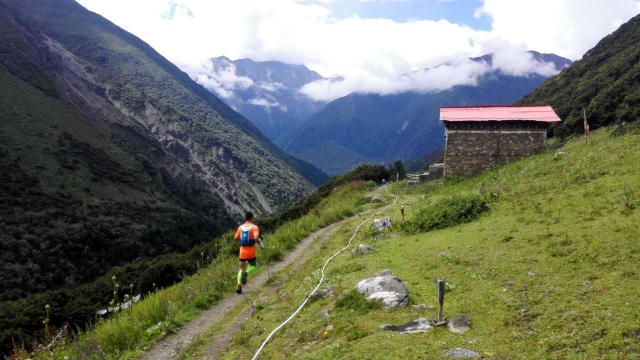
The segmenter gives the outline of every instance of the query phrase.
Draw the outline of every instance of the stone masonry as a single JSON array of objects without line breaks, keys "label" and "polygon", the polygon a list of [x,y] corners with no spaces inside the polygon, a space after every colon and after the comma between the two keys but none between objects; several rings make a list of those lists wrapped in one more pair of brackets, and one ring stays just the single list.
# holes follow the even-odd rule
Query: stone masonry
[{"label": "stone masonry", "polygon": [[532,154],[537,150],[545,147],[547,139],[547,124],[525,121],[489,121],[481,124],[468,122],[445,122],[446,132],[446,144],[444,177],[450,177],[472,173],[478,173],[497,164],[519,159]]}]

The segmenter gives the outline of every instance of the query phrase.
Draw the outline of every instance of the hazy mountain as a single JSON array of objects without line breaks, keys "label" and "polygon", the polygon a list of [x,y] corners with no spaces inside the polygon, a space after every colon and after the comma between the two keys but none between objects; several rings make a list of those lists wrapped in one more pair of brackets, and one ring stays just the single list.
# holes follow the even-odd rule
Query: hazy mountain
[{"label": "hazy mountain", "polygon": [[[410,160],[431,152],[444,144],[444,130],[439,120],[439,108],[445,106],[491,104],[511,104],[532,91],[544,81],[545,77],[539,75],[517,76],[504,75],[500,70],[483,75],[476,86],[456,86],[446,91],[427,93],[408,92],[383,96],[375,94],[351,94],[330,103],[299,126],[278,140],[277,144],[290,153],[315,165],[329,174],[336,174],[344,172],[361,163],[369,162],[382,163],[397,160]],[[572,62],[555,55],[532,53],[535,59],[554,63],[559,70]],[[473,60],[490,63],[493,59],[490,54]]]},{"label": "hazy mountain", "polygon": [[38,292],[85,283],[115,266],[165,253],[183,252],[228,230],[244,209],[267,215],[309,194],[327,177],[315,167],[293,158],[277,147],[246,119],[203,88],[141,40],[71,0],[0,0],[0,170],[0,303]]},{"label": "hazy mountain", "polygon": [[552,133],[563,136],[583,131],[583,107],[585,107],[591,129],[617,122],[631,122],[640,118],[640,16],[636,16],[613,33],[603,39],[592,49],[587,52],[581,60],[577,61],[557,76],[546,81],[535,91],[524,98],[519,104],[551,104],[564,123],[552,126]]},{"label": "hazy mountain", "polygon": [[[313,100],[298,92],[303,86],[314,81],[324,79],[319,74],[302,65],[292,65],[275,61],[257,62],[250,59],[243,59],[232,61],[224,56],[209,60],[211,65],[206,67],[208,72],[198,71],[199,76],[207,76],[208,81],[225,72],[233,74],[240,79],[235,78],[238,84],[233,90],[225,90],[224,79],[219,79],[222,90],[218,92],[222,100],[247,118],[268,137],[275,140],[298,125],[304,120],[324,106],[326,103]],[[216,93],[216,89],[211,90]]]}]

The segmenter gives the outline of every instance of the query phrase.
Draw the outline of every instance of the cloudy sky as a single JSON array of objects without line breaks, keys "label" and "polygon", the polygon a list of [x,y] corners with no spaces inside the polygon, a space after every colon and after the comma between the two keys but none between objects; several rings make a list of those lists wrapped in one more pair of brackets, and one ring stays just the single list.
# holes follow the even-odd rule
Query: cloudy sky
[{"label": "cloudy sky", "polygon": [[[305,65],[326,77],[344,76],[343,82],[321,82],[304,87],[305,94],[320,100],[330,100],[353,91],[387,93],[409,90],[428,91],[443,89],[458,84],[471,84],[487,69],[467,62],[466,58],[492,52],[502,56],[501,66],[512,72],[549,74],[549,66],[535,62],[523,53],[527,50],[554,53],[576,61],[601,39],[640,12],[640,0],[224,0],[77,0],[80,4],[100,14],[146,41],[163,55],[195,77],[202,74],[211,79],[203,62],[209,58],[223,55],[232,59],[249,58],[257,61],[272,60]],[[429,73],[406,77],[400,75],[435,66],[443,63],[451,65]]]}]

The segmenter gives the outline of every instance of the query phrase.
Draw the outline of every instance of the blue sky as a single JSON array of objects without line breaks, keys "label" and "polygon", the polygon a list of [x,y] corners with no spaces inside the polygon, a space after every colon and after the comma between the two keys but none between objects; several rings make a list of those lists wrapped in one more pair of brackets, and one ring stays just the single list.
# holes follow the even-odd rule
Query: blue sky
[{"label": "blue sky", "polygon": [[483,16],[479,18],[474,17],[475,10],[482,6],[481,0],[463,0],[451,1],[429,0],[387,1],[366,1],[350,0],[348,1],[340,1],[328,4],[334,15],[342,18],[356,15],[363,18],[386,18],[391,19],[397,22],[403,22],[420,19],[437,21],[443,19],[453,23],[463,24],[478,30],[491,30],[491,18],[487,16]]}]

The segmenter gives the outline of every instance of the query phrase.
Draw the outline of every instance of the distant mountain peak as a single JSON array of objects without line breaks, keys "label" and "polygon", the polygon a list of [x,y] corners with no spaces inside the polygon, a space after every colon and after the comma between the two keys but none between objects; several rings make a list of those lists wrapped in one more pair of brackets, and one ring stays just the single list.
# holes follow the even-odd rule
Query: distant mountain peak
[{"label": "distant mountain peak", "polygon": [[207,66],[189,75],[208,89],[221,97],[230,106],[248,119],[271,139],[275,140],[285,134],[324,106],[324,102],[314,101],[298,92],[305,84],[326,79],[316,72],[309,69],[304,65],[286,63],[278,61],[258,61],[248,58],[232,60],[225,56],[219,56],[209,60],[212,67]]},{"label": "distant mountain peak", "polygon": [[[541,63],[553,63],[557,71],[559,71],[568,66],[572,64],[572,61],[563,57],[550,53],[542,53],[532,50],[530,50],[525,53],[531,54],[534,60]],[[491,66],[493,66],[494,59],[495,55],[494,53],[490,53],[478,57],[470,58],[473,62],[484,62]]]}]

